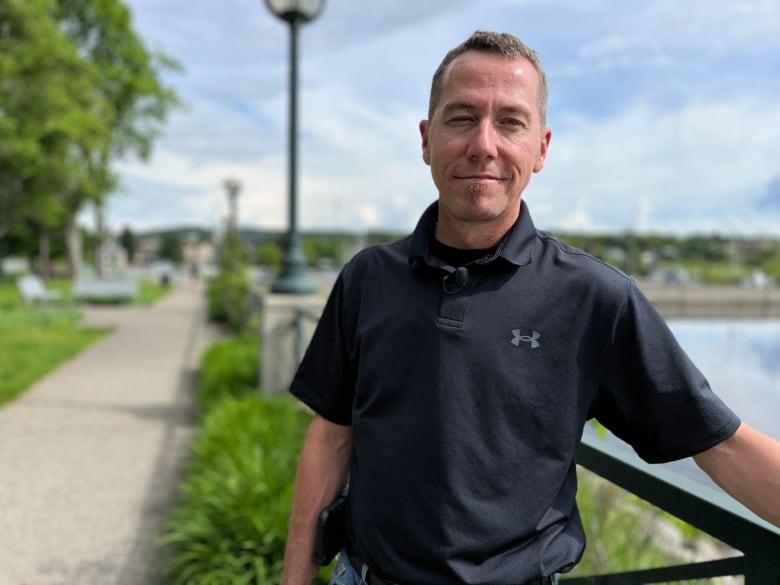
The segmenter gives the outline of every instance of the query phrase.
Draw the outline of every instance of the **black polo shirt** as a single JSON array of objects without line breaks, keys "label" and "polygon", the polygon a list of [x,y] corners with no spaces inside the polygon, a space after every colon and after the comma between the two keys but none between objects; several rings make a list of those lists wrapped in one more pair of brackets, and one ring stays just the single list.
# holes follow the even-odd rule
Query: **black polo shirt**
[{"label": "black polo shirt", "polygon": [[711,391],[706,381],[678,345],[661,318],[626,274],[535,229],[525,203],[517,223],[491,255],[473,260],[464,267],[451,266],[428,253],[438,211],[435,203],[425,212],[413,234],[404,240],[363,250],[345,267],[336,283],[290,391],[329,421],[353,427],[350,499],[352,546],[368,565],[395,582],[427,584],[512,584],[570,569],[579,559],[586,543],[576,506],[575,452],[586,420],[594,416],[650,462],[662,462],[697,454],[731,436],[740,421]]}]

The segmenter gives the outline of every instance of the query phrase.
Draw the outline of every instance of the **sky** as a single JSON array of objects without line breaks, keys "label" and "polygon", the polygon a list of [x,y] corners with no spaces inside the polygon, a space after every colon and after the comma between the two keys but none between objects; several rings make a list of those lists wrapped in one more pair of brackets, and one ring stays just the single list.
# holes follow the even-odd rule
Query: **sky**
[{"label": "sky", "polygon": [[[446,52],[479,28],[513,33],[538,52],[551,84],[547,119],[553,135],[544,170],[535,176],[523,195],[538,228],[556,232],[698,234],[780,237],[780,2],[773,0],[383,0],[327,0],[319,17],[301,28],[299,39],[299,224],[302,230],[411,231],[424,208],[438,196],[422,157],[418,124],[426,115],[431,76]],[[288,216],[287,154],[289,78],[289,28],[259,0],[127,0],[136,30],[151,50],[162,51],[181,62],[184,72],[164,74],[186,104],[171,115],[148,163],[125,159],[117,167],[124,187],[110,199],[107,222],[116,230],[127,227],[137,231],[172,226],[221,227],[229,210],[224,182],[231,177],[243,185],[238,200],[240,225],[285,230]]]}]

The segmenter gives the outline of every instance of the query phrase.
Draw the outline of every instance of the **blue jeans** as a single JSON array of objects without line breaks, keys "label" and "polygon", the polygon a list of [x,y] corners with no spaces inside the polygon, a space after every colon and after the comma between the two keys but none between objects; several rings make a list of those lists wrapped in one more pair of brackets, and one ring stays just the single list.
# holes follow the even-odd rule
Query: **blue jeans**
[{"label": "blue jeans", "polygon": [[363,585],[362,579],[359,573],[354,568],[348,558],[345,550],[342,550],[339,554],[338,559],[332,574],[330,585]]}]

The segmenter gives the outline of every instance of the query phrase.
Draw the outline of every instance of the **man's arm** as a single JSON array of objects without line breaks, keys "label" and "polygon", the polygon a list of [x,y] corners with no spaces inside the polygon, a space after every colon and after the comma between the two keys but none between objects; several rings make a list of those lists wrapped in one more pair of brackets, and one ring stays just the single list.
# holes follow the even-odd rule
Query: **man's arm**
[{"label": "man's arm", "polygon": [[714,447],[695,456],[694,460],[722,488],[758,515],[777,526],[780,526],[780,442],[742,423],[732,436]]},{"label": "man's arm", "polygon": [[310,425],[306,435],[301,453],[297,471],[290,523],[285,555],[282,581],[283,585],[310,585],[316,571],[316,566],[312,561],[317,519],[320,513],[346,485],[352,446],[352,428],[332,423],[317,415]]}]

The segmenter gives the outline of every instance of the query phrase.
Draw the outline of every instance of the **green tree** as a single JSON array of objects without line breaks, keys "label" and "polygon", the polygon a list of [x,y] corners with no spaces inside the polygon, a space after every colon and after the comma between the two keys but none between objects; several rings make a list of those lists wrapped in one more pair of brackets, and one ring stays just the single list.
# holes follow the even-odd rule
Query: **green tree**
[{"label": "green tree", "polygon": [[181,238],[179,236],[176,232],[171,231],[163,234],[161,238],[157,254],[160,259],[167,260],[177,264],[181,262],[183,257]]},{"label": "green tree", "polygon": [[340,264],[342,259],[342,251],[344,247],[343,240],[341,236],[334,234],[329,235],[305,235],[302,239],[302,246],[305,254],[311,265],[316,265],[325,260],[329,260],[336,264]]},{"label": "green tree", "polygon": [[89,152],[89,168],[93,189],[87,191],[75,190],[70,193],[74,209],[70,217],[72,230],[76,213],[88,201],[95,203],[99,246],[102,241],[104,226],[104,206],[106,197],[115,189],[117,181],[111,165],[117,160],[131,155],[146,160],[150,155],[154,139],[158,137],[163,123],[178,99],[174,90],[163,83],[161,76],[164,71],[180,70],[179,64],[163,53],[150,51],[134,30],[130,12],[121,0],[57,0],[53,14],[67,35],[75,41],[84,59],[96,68],[98,75],[96,90],[111,107],[110,115],[106,119],[110,132],[109,139]]},{"label": "green tree", "polygon": [[277,242],[273,241],[262,242],[257,248],[256,261],[261,265],[271,268],[275,271],[277,271],[281,265],[281,261],[283,254],[282,246]]},{"label": "green tree", "polygon": [[[76,235],[75,216],[90,201],[98,208],[98,232],[102,232],[102,211],[106,197],[115,190],[118,182],[112,164],[128,155],[146,159],[170,109],[177,103],[175,92],[161,81],[161,73],[178,67],[169,57],[148,50],[132,27],[130,13],[121,0],[1,0],[0,5],[0,234],[33,229],[39,234],[42,265],[51,232],[68,230],[69,235]],[[77,238],[67,237],[70,246]]]},{"label": "green tree", "polygon": [[0,5],[0,234],[32,231],[38,236],[42,269],[47,267],[51,233],[61,227],[67,214],[67,194],[77,190],[90,192],[90,181],[84,155],[106,141],[109,133],[103,119],[110,108],[94,88],[98,78],[96,69],[79,55],[77,46],[62,34],[58,26],[49,16],[54,4],[49,0],[4,0]]},{"label": "green tree", "polygon": [[138,240],[134,232],[128,227],[124,227],[121,232],[119,238],[119,242],[126,252],[129,261],[132,262],[138,247]]},{"label": "green tree", "polygon": [[761,264],[761,268],[765,271],[765,273],[777,280],[780,281],[780,245],[774,249],[771,254],[766,254]]}]

